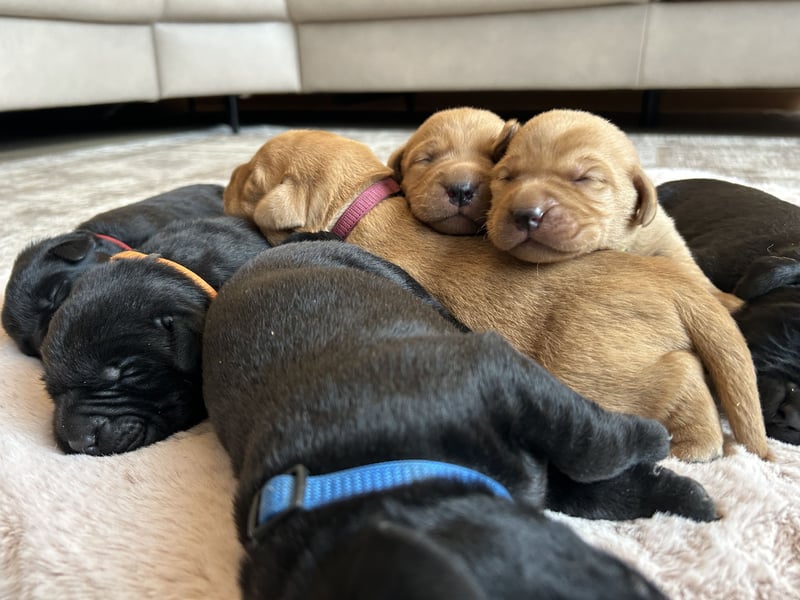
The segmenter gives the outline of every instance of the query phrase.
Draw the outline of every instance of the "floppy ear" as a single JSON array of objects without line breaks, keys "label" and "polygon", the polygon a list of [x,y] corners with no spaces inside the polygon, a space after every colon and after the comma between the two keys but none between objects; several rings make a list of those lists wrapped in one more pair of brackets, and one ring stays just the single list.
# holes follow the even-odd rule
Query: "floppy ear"
[{"label": "floppy ear", "polygon": [[491,154],[492,162],[497,163],[502,158],[506,151],[511,140],[518,131],[520,126],[518,121],[515,119],[507,120],[499,136],[492,149]]},{"label": "floppy ear", "polygon": [[402,180],[402,168],[401,164],[405,150],[405,145],[392,153],[386,165],[393,170],[393,178],[400,183]]},{"label": "floppy ear", "polygon": [[737,283],[733,293],[743,299],[748,300],[761,296],[777,288],[800,284],[800,261],[782,256],[764,256],[757,259],[752,262]]},{"label": "floppy ear", "polygon": [[204,317],[194,314],[180,314],[176,315],[165,315],[158,319],[158,324],[168,332],[171,338],[174,362],[175,368],[184,373],[193,372],[199,369],[201,361],[201,348],[202,338],[201,334],[204,321]]},{"label": "floppy ear", "polygon": [[340,548],[333,549],[331,558],[320,565],[320,573],[311,577],[310,593],[303,595],[310,600],[331,600],[341,598],[353,600],[406,600],[410,598],[417,600],[487,600],[471,573],[459,562],[422,534],[411,529],[388,523],[379,523],[356,534]]},{"label": "floppy ear", "polygon": [[68,262],[77,263],[84,259],[91,249],[94,248],[94,241],[91,235],[87,233],[74,233],[66,240],[49,250],[49,253],[59,258]]},{"label": "floppy ear", "polygon": [[258,200],[253,215],[253,220],[262,231],[292,231],[307,224],[307,202],[296,186],[289,179],[275,187]]},{"label": "floppy ear", "polygon": [[658,203],[656,189],[652,182],[640,167],[636,167],[632,176],[632,182],[637,194],[637,206],[632,220],[632,224],[641,224],[643,227],[649,225],[655,217],[658,209]]}]

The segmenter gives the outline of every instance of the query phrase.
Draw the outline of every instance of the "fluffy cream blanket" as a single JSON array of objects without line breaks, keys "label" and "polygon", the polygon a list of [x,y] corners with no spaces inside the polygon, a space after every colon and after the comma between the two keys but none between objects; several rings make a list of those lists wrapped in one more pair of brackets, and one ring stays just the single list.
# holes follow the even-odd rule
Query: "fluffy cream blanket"
[{"label": "fluffy cream blanket", "polygon": [[[0,346],[0,599],[86,599],[95,598],[223,599],[237,598],[237,564],[241,553],[232,524],[230,499],[234,483],[227,459],[207,422],[150,447],[112,457],[65,456],[56,449],[51,430],[52,405],[41,384],[41,363],[20,354],[3,332]],[[627,522],[590,521],[553,515],[574,527],[585,539],[616,554],[637,567],[674,598],[767,599],[800,598],[800,448],[772,442],[776,460],[768,464],[734,446],[728,456],[709,464],[686,464],[670,459],[663,464],[703,482],[725,516],[717,522],[704,525],[667,515]],[[241,136],[230,136],[224,129],[40,149],[0,161],[0,174],[4,183],[4,217],[0,225],[0,281],[5,282],[16,253],[32,238],[63,232],[96,212],[184,184],[225,181],[232,168],[249,157],[262,142],[279,128],[248,128]],[[689,136],[634,135],[648,170],[657,182],[684,176],[709,175],[757,185],[800,205],[795,168],[784,169],[772,158],[800,151],[797,139],[733,138],[698,140]],[[370,143],[382,159],[407,138],[409,130],[338,130]],[[714,169],[702,161],[715,152],[724,168]],[[750,157],[751,171],[741,169],[745,155]]]}]

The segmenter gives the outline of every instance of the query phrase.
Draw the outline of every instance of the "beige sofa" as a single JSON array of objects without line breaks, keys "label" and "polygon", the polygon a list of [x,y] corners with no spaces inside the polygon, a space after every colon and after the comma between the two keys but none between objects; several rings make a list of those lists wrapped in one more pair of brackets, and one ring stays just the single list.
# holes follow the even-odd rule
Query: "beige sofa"
[{"label": "beige sofa", "polygon": [[39,0],[0,0],[0,111],[207,96],[281,93],[536,90],[646,90],[704,88],[800,88],[800,0],[657,1],[637,0],[407,0],[398,3],[379,0]]}]

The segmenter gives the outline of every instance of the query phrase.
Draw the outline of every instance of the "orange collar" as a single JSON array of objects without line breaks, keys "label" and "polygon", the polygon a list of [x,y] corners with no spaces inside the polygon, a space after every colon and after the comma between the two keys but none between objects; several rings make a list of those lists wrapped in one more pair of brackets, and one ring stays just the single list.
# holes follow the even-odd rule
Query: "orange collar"
[{"label": "orange collar", "polygon": [[149,258],[168,266],[187,277],[209,296],[213,300],[217,294],[215,289],[197,274],[180,264],[154,254],[146,254],[132,250],[127,250],[110,256],[110,260],[127,259],[144,259]]}]

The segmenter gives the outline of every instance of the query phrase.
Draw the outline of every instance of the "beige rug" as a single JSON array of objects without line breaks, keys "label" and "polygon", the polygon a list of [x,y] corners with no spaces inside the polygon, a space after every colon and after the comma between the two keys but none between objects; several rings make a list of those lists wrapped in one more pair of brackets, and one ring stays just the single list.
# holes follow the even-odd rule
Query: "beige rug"
[{"label": "beige rug", "polygon": [[[207,423],[134,453],[110,457],[65,456],[56,449],[51,432],[52,405],[42,386],[40,362],[21,355],[4,333],[0,333],[0,599],[88,599],[95,598],[224,599],[237,598],[236,573],[240,553],[230,515],[230,495],[234,485],[227,459]],[[712,524],[698,524],[667,515],[620,523],[553,516],[571,524],[584,538],[629,560],[674,598],[731,599],[800,599],[800,449],[772,441],[777,461],[767,464],[738,449],[732,455],[709,464],[685,464],[669,459],[664,464],[704,483],[725,516]],[[174,135],[158,134],[125,140],[99,141],[0,156],[4,217],[0,222],[0,279],[3,288],[15,256],[30,239],[64,232],[92,214],[181,185],[202,182],[225,183],[232,168],[246,159],[280,127],[249,127],[236,137],[222,127]],[[800,142],[797,138],[639,134],[633,136],[648,171],[656,182],[691,176],[714,176],[758,186],[800,206]],[[405,140],[411,130],[336,129],[340,133],[366,141],[382,159]]]}]

